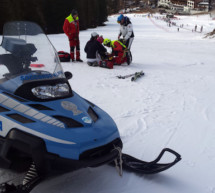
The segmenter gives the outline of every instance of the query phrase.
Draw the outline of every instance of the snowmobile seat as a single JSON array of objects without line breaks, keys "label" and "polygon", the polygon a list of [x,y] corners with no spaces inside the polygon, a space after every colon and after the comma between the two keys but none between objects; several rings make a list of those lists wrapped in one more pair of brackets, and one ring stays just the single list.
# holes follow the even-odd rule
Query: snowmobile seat
[{"label": "snowmobile seat", "polygon": [[4,37],[3,39],[2,46],[5,50],[10,52],[13,53],[16,51],[19,51],[17,50],[22,49],[22,47],[26,45],[26,41],[22,39],[18,39],[14,38]]},{"label": "snowmobile seat", "polygon": [[26,43],[26,41],[22,39],[12,38],[8,37],[4,37],[3,39],[2,46],[4,49],[12,54],[17,57],[26,56],[28,57],[33,55],[36,51],[37,50],[33,43],[32,44]]},{"label": "snowmobile seat", "polygon": [[27,70],[28,71],[29,71],[29,67],[31,62],[33,62],[37,60],[37,57],[32,57],[32,56],[37,50],[34,44],[28,43],[26,43],[26,41],[22,39],[13,38],[9,37],[4,37],[3,39],[2,46],[6,51],[11,52],[6,54],[0,55],[0,62],[5,65],[8,69],[11,76],[12,75],[19,74]]}]

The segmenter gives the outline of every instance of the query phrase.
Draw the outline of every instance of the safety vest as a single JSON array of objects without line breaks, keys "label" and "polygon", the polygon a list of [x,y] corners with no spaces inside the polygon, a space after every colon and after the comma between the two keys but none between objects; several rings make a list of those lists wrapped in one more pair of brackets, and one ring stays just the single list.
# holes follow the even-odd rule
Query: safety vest
[{"label": "safety vest", "polygon": [[114,49],[114,42],[118,41],[116,42],[120,43],[121,46],[125,49],[126,49],[126,46],[121,42],[117,40],[113,40],[115,41],[111,41],[111,45]]},{"label": "safety vest", "polygon": [[[70,23],[74,22],[74,19],[71,14],[66,18],[69,22]],[[75,19],[75,20],[79,20],[79,19],[78,15]]]}]

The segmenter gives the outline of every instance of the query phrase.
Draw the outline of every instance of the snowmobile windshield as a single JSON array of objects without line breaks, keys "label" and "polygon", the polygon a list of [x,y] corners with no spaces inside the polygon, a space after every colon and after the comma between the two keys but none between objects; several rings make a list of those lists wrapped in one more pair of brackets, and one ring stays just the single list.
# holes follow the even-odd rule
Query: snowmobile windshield
[{"label": "snowmobile windshield", "polygon": [[[31,81],[48,79],[55,78],[65,78],[58,56],[56,51],[49,40],[46,35],[41,28],[37,24],[30,22],[18,21],[20,22],[10,22],[5,24],[3,30],[3,35],[2,42],[0,48],[0,78],[13,78],[22,74],[22,79]],[[26,75],[30,72],[39,70],[44,72],[40,75]]]},{"label": "snowmobile windshield", "polygon": [[[14,93],[21,87],[26,84],[31,85],[35,85],[35,88],[31,88],[31,93],[38,98],[45,99],[67,96],[71,90],[69,85],[64,74],[56,51],[46,35],[40,27],[36,24],[31,22],[21,21],[11,22],[5,24],[3,30],[3,35],[2,42],[0,48],[0,89],[2,89]],[[62,84],[62,78],[65,81]],[[54,89],[54,94],[52,94]],[[59,91],[63,89],[63,91]]]}]

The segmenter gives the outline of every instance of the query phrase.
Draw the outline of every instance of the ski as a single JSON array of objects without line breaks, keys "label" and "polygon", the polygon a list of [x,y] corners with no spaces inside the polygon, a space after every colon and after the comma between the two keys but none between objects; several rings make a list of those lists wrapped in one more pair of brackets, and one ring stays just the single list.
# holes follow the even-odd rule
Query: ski
[{"label": "ski", "polygon": [[[155,174],[163,171],[168,169],[174,165],[181,160],[181,155],[176,152],[173,150],[168,148],[164,148],[155,160],[150,162],[146,162],[133,157],[129,155],[125,154],[122,155],[122,160],[123,164],[122,165],[124,170],[130,171],[135,173],[146,174]],[[172,162],[168,163],[158,163],[166,152],[168,152],[174,155],[175,157],[175,158]]]},{"label": "ski", "polygon": [[122,79],[124,79],[132,76],[136,73],[131,73],[133,74],[123,75],[125,76],[119,75],[118,74],[117,78]]},{"label": "ski", "polygon": [[[150,162],[143,161],[131,156],[132,155],[125,154],[123,153],[119,154],[118,158],[108,165],[115,166],[120,176],[122,176],[122,171],[126,171],[135,173],[140,174],[154,174],[159,173],[166,170],[170,168],[174,165],[181,160],[181,155],[176,152],[173,150],[168,148],[164,148],[157,157],[156,159]],[[176,157],[175,158],[172,162],[166,163],[159,163],[160,161],[163,157],[166,152],[167,152],[174,155]]]},{"label": "ski", "polygon": [[136,80],[144,75],[143,71],[139,72],[136,72],[132,78],[131,77],[131,81],[135,81]]},{"label": "ski", "polygon": [[122,76],[123,75],[118,75],[117,78],[121,79],[125,79],[136,75],[141,74],[143,75],[144,74],[143,71],[139,71],[141,72],[137,72],[130,74]]}]

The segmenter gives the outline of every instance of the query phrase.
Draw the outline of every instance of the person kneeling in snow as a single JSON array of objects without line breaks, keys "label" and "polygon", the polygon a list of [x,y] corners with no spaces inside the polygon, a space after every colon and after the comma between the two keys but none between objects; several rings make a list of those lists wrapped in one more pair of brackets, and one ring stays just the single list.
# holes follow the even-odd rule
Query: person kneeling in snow
[{"label": "person kneeling in snow", "polygon": [[127,47],[124,44],[117,40],[113,41],[112,41],[109,39],[104,39],[103,44],[105,46],[112,48],[112,52],[113,60],[114,65],[120,65],[125,62],[127,62],[128,66],[130,64],[131,60],[129,56]]},{"label": "person kneeling in snow", "polygon": [[91,34],[91,38],[87,43],[84,50],[85,50],[85,51],[87,55],[87,64],[90,66],[98,66],[101,60],[102,60],[101,58],[105,56],[105,54],[107,51],[107,49],[96,39],[100,37],[99,36],[96,32],[94,32]]}]

